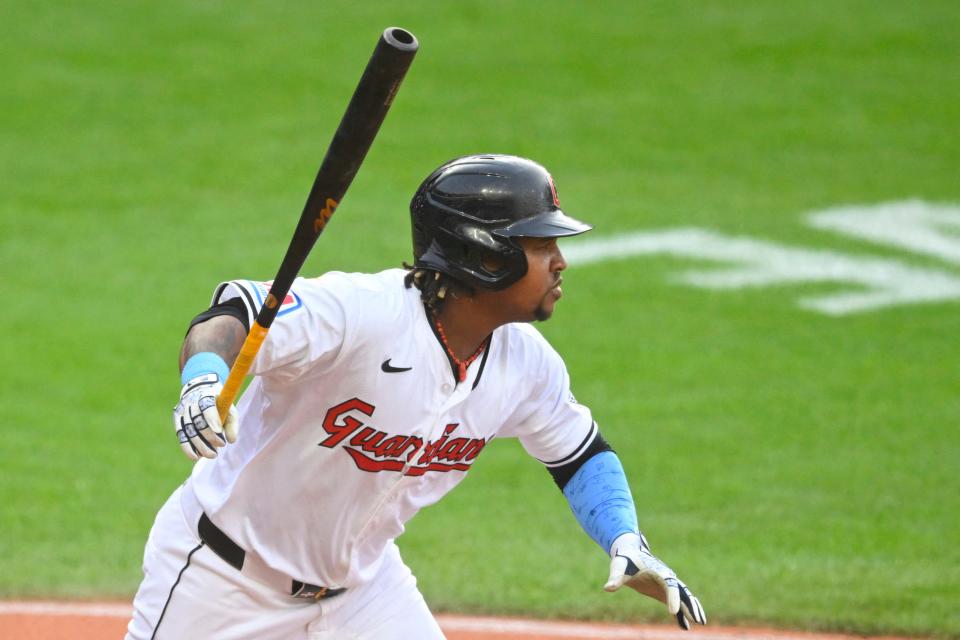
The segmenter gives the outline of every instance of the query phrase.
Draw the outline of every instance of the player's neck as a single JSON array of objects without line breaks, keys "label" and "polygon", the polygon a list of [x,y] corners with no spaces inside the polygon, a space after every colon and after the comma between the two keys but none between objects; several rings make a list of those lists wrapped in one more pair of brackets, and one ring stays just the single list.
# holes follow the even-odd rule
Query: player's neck
[{"label": "player's neck", "polygon": [[446,301],[437,317],[443,327],[447,343],[457,358],[464,359],[475,353],[480,346],[495,329],[503,323],[473,304],[471,298],[466,296],[458,298],[451,298]]}]

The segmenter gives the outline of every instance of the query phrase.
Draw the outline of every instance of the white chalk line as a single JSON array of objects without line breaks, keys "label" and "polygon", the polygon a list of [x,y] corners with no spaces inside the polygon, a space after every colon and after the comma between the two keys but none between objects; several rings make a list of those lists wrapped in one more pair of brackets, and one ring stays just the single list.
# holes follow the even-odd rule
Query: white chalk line
[{"label": "white chalk line", "polygon": [[[481,617],[441,614],[436,617],[442,629],[447,632],[466,632],[523,636],[547,636],[585,640],[760,640],[764,638],[789,639],[846,640],[853,636],[816,634],[802,632],[768,631],[757,629],[745,629],[699,627],[692,633],[666,627],[547,621],[517,618]],[[0,601],[0,616],[69,616],[103,618],[126,620],[130,618],[132,611],[130,604],[94,602],[12,601]],[[857,640],[870,640],[859,636]]]},{"label": "white chalk line", "polygon": [[960,276],[954,269],[960,261],[960,206],[932,204],[917,200],[833,208],[809,213],[805,216],[813,228],[841,233],[850,237],[928,256],[948,263],[949,269],[912,265],[901,260],[782,245],[759,239],[728,235],[700,228],[678,228],[630,232],[608,237],[588,237],[571,240],[562,247],[571,267],[646,256],[662,255],[720,264],[677,273],[672,279],[691,286],[720,290],[783,285],[828,283],[841,286],[838,290],[829,293],[800,297],[796,304],[805,309],[836,316],[873,311],[891,306],[957,301],[960,297]]},{"label": "white chalk line", "polygon": [[[444,632],[469,632],[515,636],[531,636],[599,640],[617,640],[621,639],[640,640],[692,640],[680,630],[671,630],[663,628],[546,621],[504,618],[487,618],[438,615],[437,619]],[[738,633],[716,632],[701,633],[699,629],[694,640],[742,640],[748,637]]]},{"label": "white chalk line", "polygon": [[71,616],[119,618],[130,619],[133,610],[129,604],[103,603],[66,603],[35,601],[0,601],[0,615]]}]

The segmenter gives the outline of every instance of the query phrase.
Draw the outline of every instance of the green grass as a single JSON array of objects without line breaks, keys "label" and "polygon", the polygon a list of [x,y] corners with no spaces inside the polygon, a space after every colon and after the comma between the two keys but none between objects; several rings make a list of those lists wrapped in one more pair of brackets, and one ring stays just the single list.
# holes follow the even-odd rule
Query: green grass
[{"label": "green grass", "polygon": [[[800,214],[823,206],[916,198],[960,202],[960,8],[953,2],[847,2],[641,3],[266,3],[8,3],[0,33],[0,261],[6,305],[0,392],[0,596],[130,597],[138,582],[142,546],[156,509],[190,469],[173,440],[168,416],[178,390],[175,357],[186,323],[222,278],[273,276],[318,164],[380,30],[392,23],[408,27],[421,39],[421,50],[363,169],[304,271],[379,270],[410,258],[406,203],[422,176],[442,161],[467,152],[496,151],[532,156],[553,170],[565,209],[596,224],[596,235],[648,228],[700,227],[789,244],[931,262],[805,227]],[[832,290],[828,285],[714,292],[674,285],[670,275],[690,262],[656,257],[570,269],[557,316],[541,328],[566,357],[578,398],[588,403],[627,467],[644,528],[656,551],[692,586],[714,622],[960,637],[960,503],[957,371],[960,320],[957,304],[925,305],[830,319],[795,307],[798,295]],[[658,606],[629,594],[605,594],[606,560],[578,528],[548,475],[513,442],[495,442],[458,490],[414,520],[400,544],[434,609],[619,620],[667,620]]]}]

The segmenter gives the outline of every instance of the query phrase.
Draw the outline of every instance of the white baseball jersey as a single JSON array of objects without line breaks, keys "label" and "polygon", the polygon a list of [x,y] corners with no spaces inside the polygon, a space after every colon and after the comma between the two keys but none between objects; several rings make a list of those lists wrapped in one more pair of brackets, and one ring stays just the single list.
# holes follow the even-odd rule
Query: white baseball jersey
[{"label": "white baseball jersey", "polygon": [[[404,531],[404,524],[420,509],[435,502],[459,483],[492,437],[517,436],[528,453],[546,464],[558,465],[578,457],[597,431],[587,407],[577,404],[569,390],[569,378],[561,358],[531,324],[512,324],[497,328],[485,353],[470,365],[465,382],[458,383],[415,288],[404,288],[404,270],[394,269],[375,274],[329,273],[314,279],[296,279],[254,363],[252,373],[256,376],[239,402],[239,441],[219,450],[219,458],[197,462],[190,483],[208,517],[239,545],[284,574],[315,584],[352,587],[367,581],[376,573],[384,548]],[[218,286],[213,302],[239,297],[248,309],[251,324],[268,290],[265,283],[234,281]]]}]

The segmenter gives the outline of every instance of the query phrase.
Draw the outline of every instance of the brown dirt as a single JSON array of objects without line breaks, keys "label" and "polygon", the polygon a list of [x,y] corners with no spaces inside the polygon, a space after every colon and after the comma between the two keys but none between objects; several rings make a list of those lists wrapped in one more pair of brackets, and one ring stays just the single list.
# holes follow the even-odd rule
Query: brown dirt
[{"label": "brown dirt", "polygon": [[[728,628],[708,626],[689,633],[667,626],[645,626],[572,623],[504,618],[484,618],[448,615],[439,615],[438,619],[449,640],[681,640],[867,640],[861,636],[822,634],[765,629]],[[70,603],[0,602],[0,640],[90,640],[119,639],[123,637],[128,619],[129,603]],[[904,639],[874,637],[869,640],[900,640]]]}]

